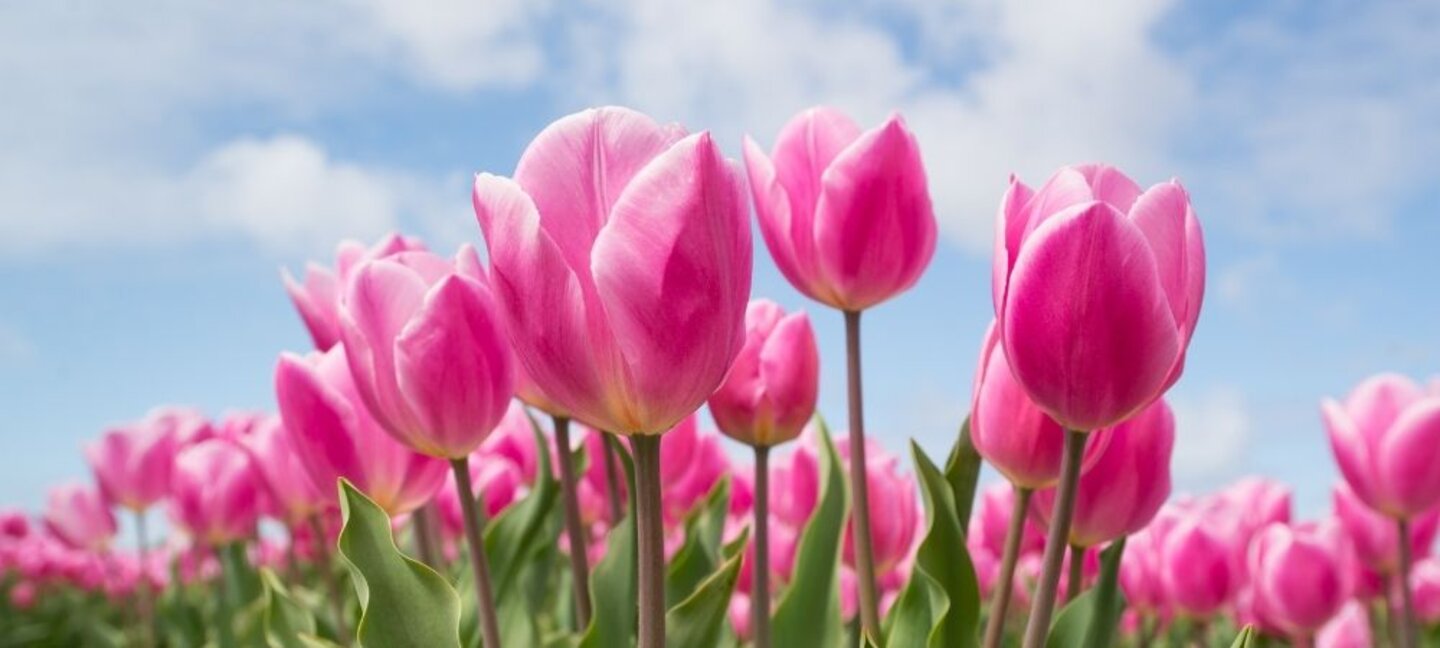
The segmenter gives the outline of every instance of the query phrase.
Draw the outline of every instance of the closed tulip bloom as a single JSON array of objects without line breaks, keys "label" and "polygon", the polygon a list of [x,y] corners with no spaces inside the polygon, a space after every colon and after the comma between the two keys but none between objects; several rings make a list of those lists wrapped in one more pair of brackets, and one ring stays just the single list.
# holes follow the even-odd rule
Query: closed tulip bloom
[{"label": "closed tulip bloom", "polygon": [[204,441],[182,451],[175,460],[170,503],[170,516],[198,542],[215,545],[246,539],[253,535],[265,503],[263,481],[248,453],[234,441],[222,438]]},{"label": "closed tulip bloom", "polygon": [[167,495],[175,448],[174,437],[161,427],[146,425],[135,425],[108,429],[99,440],[86,446],[85,453],[101,493],[107,500],[131,511],[140,512]]},{"label": "closed tulip bloom", "polygon": [[[1157,400],[1144,410],[1113,428],[1103,452],[1089,471],[1080,477],[1075,503],[1074,517],[1069,534],[1071,544],[1084,547],[1100,545],[1144,528],[1155,516],[1171,491],[1170,461],[1174,445],[1174,418],[1170,407],[1162,400]],[[1036,512],[1048,521],[1055,499],[1054,488],[1035,492]]]},{"label": "closed tulip bloom", "polygon": [[[1065,430],[1034,403],[1012,374],[999,338],[997,328],[993,322],[986,333],[974,386],[970,433],[977,452],[1018,488],[1039,489],[1054,486],[1060,476]],[[1081,466],[1083,472],[1089,470],[1099,458],[1108,442],[1109,433],[1102,430],[1088,436]]]},{"label": "closed tulip bloom", "polygon": [[1320,630],[1316,637],[1315,648],[1370,648],[1374,646],[1369,619],[1364,604],[1353,601],[1345,605],[1340,613]]},{"label": "closed tulip bloom", "polygon": [[1160,575],[1167,601],[1180,613],[1203,620],[1220,611],[1242,581],[1232,557],[1232,549],[1226,538],[1222,537],[1212,528],[1204,515],[1192,514],[1187,516],[1166,533],[1162,541]]},{"label": "closed tulip bloom", "polygon": [[50,489],[47,499],[47,505],[43,515],[43,522],[47,531],[56,538],[72,548],[95,551],[106,548],[115,535],[117,530],[116,521],[106,501],[96,489],[77,484],[66,484]]},{"label": "closed tulip bloom", "polygon": [[[1348,485],[1341,483],[1335,486],[1333,493],[1334,514],[1354,547],[1357,559],[1371,569],[1384,574],[1394,574],[1399,566],[1399,542],[1397,526],[1393,520],[1373,510],[1358,498]],[[1427,556],[1440,524],[1440,510],[1433,509],[1414,518],[1409,527],[1409,532],[1412,555]]]},{"label": "closed tulip bloom", "polygon": [[1119,170],[1101,164],[1062,168],[1037,191],[1013,178],[1000,210],[994,259],[993,295],[1000,334],[1015,377],[1040,407],[1068,429],[1086,431],[1117,424],[1158,398],[1179,378],[1200,310],[1204,287],[1205,255],[1201,229],[1184,188],[1174,179],[1143,190]]},{"label": "closed tulip bloom", "polygon": [[1257,617],[1276,625],[1291,637],[1308,637],[1334,617],[1352,595],[1353,557],[1341,531],[1333,524],[1309,524],[1289,525],[1277,523],[1267,527],[1258,534],[1250,549],[1249,570],[1254,587],[1252,604]]},{"label": "closed tulip bloom", "polygon": [[1127,539],[1119,570],[1118,579],[1128,605],[1132,608],[1147,613],[1154,613],[1163,609],[1169,600],[1163,580],[1165,533],[1169,530],[1153,523]]},{"label": "closed tulip bloom", "polygon": [[1427,626],[1431,626],[1440,623],[1440,559],[1432,557],[1416,563],[1410,578],[1410,586],[1412,591],[1416,614],[1421,623]]},{"label": "closed tulip bloom", "polygon": [[1365,380],[1342,402],[1326,399],[1320,407],[1341,473],[1359,498],[1371,507],[1394,519],[1411,518],[1440,504],[1440,458],[1440,395],[1428,393],[1408,377],[1392,374],[1381,374]]},{"label": "closed tulip bloom", "polygon": [[1273,522],[1291,522],[1292,496],[1289,487],[1273,479],[1252,476],[1240,479],[1219,493],[1219,497],[1227,508],[1237,514],[1239,526],[1238,533],[1243,537],[1245,542],[1258,531]]},{"label": "closed tulip bloom", "polygon": [[285,288],[317,348],[324,351],[341,340],[340,303],[351,272],[358,264],[367,259],[387,257],[401,252],[425,249],[419,240],[392,233],[368,249],[361,243],[351,240],[342,241],[337,248],[335,269],[331,269],[312,262],[307,264],[302,281],[298,281],[286,270],[282,270],[282,279]]},{"label": "closed tulip bloom", "polygon": [[308,473],[294,445],[293,435],[285,429],[279,415],[270,415],[259,421],[253,432],[237,442],[249,453],[274,506],[273,513],[292,528],[303,523],[312,515],[328,507],[337,505],[334,492],[320,490]]},{"label": "closed tulip bloom", "polygon": [[408,513],[426,503],[443,484],[448,467],[444,461],[417,453],[397,441],[379,425],[361,400],[347,363],[344,349],[342,343],[328,351],[303,357],[283,353],[277,365],[275,380],[277,399],[282,420],[302,464],[317,488],[324,492],[335,492],[338,477],[347,478],[392,516]]},{"label": "closed tulip bloom", "polygon": [[814,333],[807,315],[802,312],[786,314],[780,306],[768,300],[759,299],[750,302],[746,312],[746,334],[745,343],[721,386],[708,400],[709,409],[721,432],[738,441],[754,446],[772,446],[797,438],[814,413],[819,388],[819,353]]},{"label": "closed tulip bloom", "polygon": [[894,297],[914,285],[928,265],[935,250],[937,229],[918,143],[899,114],[892,116],[879,126],[864,132],[848,117],[834,108],[816,107],[798,114],[781,130],[770,157],[751,138],[745,140],[744,155],[762,235],[779,269],[794,287],[812,299],[841,310],[859,312]]},{"label": "closed tulip bloom", "polygon": [[546,128],[522,154],[513,181],[485,174],[476,177],[473,203],[489,249],[493,289],[510,322],[515,353],[528,375],[550,400],[581,421],[617,434],[660,434],[694,411],[717,389],[744,342],[744,315],[751,282],[751,242],[742,179],[732,163],[724,158],[708,132],[687,136],[677,127],[660,125],[644,115],[622,108],[600,108],[569,115]]},{"label": "closed tulip bloom", "polygon": [[488,288],[481,282],[457,273],[454,263],[426,252],[408,252],[362,263],[354,272],[342,311],[342,337],[357,389],[373,415],[398,441],[423,454],[451,459],[462,458],[475,450],[500,421],[514,393],[512,358],[499,313]]}]

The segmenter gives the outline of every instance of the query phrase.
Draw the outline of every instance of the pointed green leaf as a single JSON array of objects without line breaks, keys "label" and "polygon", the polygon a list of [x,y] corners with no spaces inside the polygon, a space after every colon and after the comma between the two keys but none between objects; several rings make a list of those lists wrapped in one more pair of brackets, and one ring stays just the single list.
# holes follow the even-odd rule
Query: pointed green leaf
[{"label": "pointed green leaf", "polygon": [[[726,559],[719,569],[698,585],[690,596],[668,610],[666,617],[666,646],[670,648],[708,648],[719,645],[727,618],[731,598],[743,558],[743,551],[736,551]],[[741,547],[748,538],[748,528],[742,535]]]},{"label": "pointed green leaf", "polygon": [[316,631],[315,621],[311,614],[294,600],[287,589],[274,572],[263,567],[260,572],[260,579],[264,587],[263,591],[264,611],[263,616],[266,644],[271,648],[307,648],[305,642],[301,639],[301,635],[314,635]]},{"label": "pointed green leaf", "polygon": [[638,587],[636,580],[637,556],[637,542],[634,516],[629,513],[635,510],[634,466],[630,456],[611,435],[606,435],[605,442],[612,445],[613,452],[620,460],[629,486],[630,504],[627,513],[609,533],[606,554],[593,571],[591,582],[591,591],[593,606],[591,621],[580,643],[581,648],[597,648],[632,645],[636,634]]},{"label": "pointed green leaf", "polygon": [[917,550],[910,581],[897,599],[887,633],[887,645],[900,646],[964,647],[978,644],[979,612],[979,592],[975,572],[965,544],[965,536],[957,518],[951,486],[939,469],[912,440],[911,449],[928,518],[926,531]]},{"label": "pointed green leaf", "polygon": [[1113,543],[1101,554],[1101,575],[1095,586],[1078,596],[1061,610],[1052,625],[1046,644],[1048,648],[1105,648],[1113,644],[1113,638],[1126,602],[1118,588],[1118,570],[1124,547],[1124,538]]},{"label": "pointed green leaf", "polygon": [[534,434],[539,463],[535,485],[529,494],[519,502],[509,507],[488,524],[484,534],[486,551],[491,567],[494,592],[510,592],[523,566],[539,544],[554,541],[543,532],[559,497],[559,486],[552,473],[549,444],[539,426],[531,416],[532,430]]},{"label": "pointed green leaf", "polygon": [[395,545],[388,516],[371,500],[342,478],[339,487],[344,524],[338,543],[340,553],[350,568],[362,610],[357,632],[359,644],[373,648],[400,646],[459,647],[459,599],[453,587],[432,569],[403,555]]},{"label": "pointed green leaf", "polygon": [[1252,625],[1246,625],[1238,635],[1230,648],[1253,648],[1256,642],[1256,633]]},{"label": "pointed green leaf", "polygon": [[797,543],[795,563],[790,584],[781,594],[772,622],[772,643],[776,646],[810,646],[833,647],[845,643],[839,604],[839,571],[843,531],[849,507],[849,499],[839,458],[823,420],[819,420],[819,438],[821,442],[821,466],[816,506]]},{"label": "pointed green leaf", "polygon": [[667,567],[666,582],[666,594],[667,606],[673,606],[689,597],[699,584],[713,573],[722,561],[720,545],[728,512],[730,496],[730,480],[727,476],[716,483],[700,506],[688,516],[685,522],[685,539],[681,548],[674,554]]},{"label": "pointed green leaf", "polygon": [[971,418],[967,416],[961,426],[957,440],[946,462],[944,476],[951,489],[958,522],[962,531],[966,531],[969,527],[982,461],[972,442],[971,435]]}]

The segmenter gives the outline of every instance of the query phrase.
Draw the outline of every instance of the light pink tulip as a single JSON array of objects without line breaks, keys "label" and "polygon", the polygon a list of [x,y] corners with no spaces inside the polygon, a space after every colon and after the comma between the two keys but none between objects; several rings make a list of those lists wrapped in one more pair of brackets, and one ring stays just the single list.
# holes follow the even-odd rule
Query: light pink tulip
[{"label": "light pink tulip", "polygon": [[1247,543],[1256,532],[1274,522],[1288,523],[1291,519],[1292,497],[1290,489],[1283,484],[1272,479],[1252,476],[1240,479],[1219,493],[1218,497],[1226,508],[1236,514],[1239,527],[1237,531],[1242,543]]},{"label": "light pink tulip", "polygon": [[[1157,400],[1132,418],[1117,425],[1109,432],[1110,438],[1101,455],[1090,470],[1080,477],[1076,494],[1074,516],[1069,535],[1071,544],[1086,547],[1096,546],[1140,530],[1153,519],[1171,491],[1170,464],[1174,443],[1174,416],[1164,400]],[[1047,520],[1054,505],[1055,489],[1044,489],[1035,492],[1034,509],[1041,518]]]},{"label": "light pink tulip", "polygon": [[563,117],[539,134],[521,157],[513,181],[481,173],[475,180],[473,203],[489,249],[493,289],[509,320],[517,359],[546,396],[579,420],[617,434],[659,434],[697,409],[719,386],[744,343],[744,314],[751,287],[751,241],[742,179],[732,163],[724,158],[708,132],[686,137],[677,126],[663,126],[639,113],[621,108],[599,108]]},{"label": "light pink tulip", "polygon": [[[971,520],[968,539],[976,546],[982,547],[998,560],[1003,554],[1007,534],[1016,496],[1015,488],[1009,483],[1001,482],[987,487],[981,492],[975,514]],[[1042,552],[1045,540],[1045,528],[1034,518],[1027,514],[1019,547],[1019,556]]]},{"label": "light pink tulip", "polygon": [[308,473],[295,447],[292,433],[286,430],[278,415],[269,415],[257,423],[253,431],[237,441],[249,453],[266,487],[277,516],[290,527],[301,525],[311,516],[325,508],[338,505],[335,494],[329,490],[321,491]]},{"label": "light pink tulip", "polygon": [[307,263],[302,283],[297,282],[287,270],[282,270],[282,278],[285,288],[311,336],[316,348],[323,351],[340,341],[340,303],[351,272],[360,263],[367,259],[382,258],[407,251],[424,250],[424,245],[418,240],[392,233],[368,249],[358,242],[351,240],[341,241],[336,252],[336,266],[333,270],[314,263]]},{"label": "light pink tulip", "polygon": [[1374,646],[1369,619],[1364,604],[1353,601],[1345,605],[1338,615],[1320,630],[1316,637],[1315,648],[1370,648]]},{"label": "light pink tulip", "polygon": [[1204,620],[1217,613],[1230,599],[1242,581],[1228,539],[1220,536],[1204,514],[1193,513],[1186,516],[1165,533],[1161,548],[1160,576],[1168,602],[1181,614]]},{"label": "light pink tulip", "polygon": [[1436,507],[1440,500],[1440,450],[1440,395],[1428,394],[1410,378],[1394,374],[1381,374],[1363,381],[1342,403],[1329,399],[1322,402],[1321,409],[1332,447],[1343,476],[1360,499],[1391,518],[1411,518]]},{"label": "light pink tulip", "polygon": [[444,461],[416,453],[395,440],[376,422],[360,399],[346,360],[344,347],[340,344],[323,353],[312,353],[305,357],[283,353],[276,368],[275,383],[280,413],[293,445],[315,486],[323,492],[335,492],[338,477],[345,477],[392,516],[408,513],[426,503],[443,484],[449,468]]},{"label": "light pink tulip", "polygon": [[462,458],[473,452],[498,423],[514,394],[512,359],[501,317],[487,285],[458,273],[453,263],[426,252],[407,252],[359,264],[347,289],[341,317],[342,338],[357,389],[373,415],[396,439],[422,454],[450,459]]},{"label": "light pink tulip", "polygon": [[779,269],[794,287],[810,298],[844,311],[861,311],[894,297],[914,285],[930,262],[935,249],[937,229],[918,143],[898,114],[865,133],[847,116],[832,108],[818,107],[801,112],[781,130],[770,158],[751,138],[745,140],[744,155],[762,235]]},{"label": "light pink tulip", "polygon": [[780,306],[768,300],[760,299],[750,302],[746,312],[746,336],[744,344],[723,384],[708,400],[709,409],[722,433],[740,442],[754,446],[771,446],[786,442],[799,436],[815,410],[819,384],[819,353],[814,333],[807,315],[803,312],[786,314]]},{"label": "light pink tulip", "polygon": [[141,427],[156,427],[173,438],[175,452],[194,444],[217,436],[217,431],[209,419],[195,407],[164,406],[153,409],[137,425]]},{"label": "light pink tulip", "polygon": [[[866,472],[870,498],[872,549],[877,580],[884,580],[887,575],[892,574],[911,553],[923,516],[916,498],[918,490],[912,477],[902,473],[899,458],[889,454],[875,442],[867,440],[869,446],[866,452]],[[855,561],[852,521],[847,524],[843,556],[845,563],[853,568]],[[849,444],[842,433],[836,442],[842,462],[849,466]]]},{"label": "light pink tulip", "polygon": [[44,526],[50,534],[72,548],[96,551],[106,548],[117,532],[116,521],[107,503],[97,489],[73,483],[54,487],[49,491],[43,519]]},{"label": "light pink tulip", "polygon": [[1415,563],[1410,576],[1410,583],[1416,615],[1420,622],[1427,626],[1440,625],[1440,558],[1430,557]]},{"label": "light pink tulip", "polygon": [[161,427],[146,425],[116,427],[106,431],[99,440],[86,446],[85,454],[93,472],[101,494],[108,500],[131,511],[141,512],[167,494],[175,449],[174,437]]},{"label": "light pink tulip", "polygon": [[1174,179],[1143,190],[1118,170],[1101,164],[1062,168],[1036,192],[1013,178],[1000,208],[994,259],[993,296],[1000,335],[1014,376],[1039,406],[1067,429],[1087,431],[1115,425],[1157,399],[1179,378],[1199,313],[1204,289],[1205,256],[1201,230],[1184,188]]},{"label": "light pink tulip", "polygon": [[1251,605],[1256,617],[1277,626],[1291,637],[1308,637],[1334,617],[1351,597],[1354,559],[1347,541],[1336,524],[1328,522],[1321,524],[1271,524],[1259,533],[1250,549],[1249,570],[1253,585]]},{"label": "light pink tulip", "polygon": [[[1034,403],[1013,376],[1000,343],[996,326],[993,321],[986,334],[975,380],[972,407],[971,438],[977,452],[1018,488],[1035,490],[1054,486],[1060,477],[1065,430]],[[1087,436],[1086,449],[1082,461],[1082,473],[1089,470],[1099,458],[1108,442],[1109,432],[1102,430]]]},{"label": "light pink tulip", "polygon": [[[533,483],[537,476],[538,464],[538,449],[536,445],[535,429],[529,416],[522,405],[512,401],[493,433],[482,444],[476,453],[488,457],[494,457],[512,464],[518,469],[521,479],[526,483]],[[589,459],[593,462],[598,459]]]},{"label": "light pink tulip", "polygon": [[[1333,490],[1334,514],[1355,550],[1355,554],[1361,563],[1382,574],[1395,574],[1399,567],[1399,548],[1398,527],[1394,520],[1373,510],[1360,500],[1346,483],[1338,483]],[[1418,556],[1428,555],[1440,524],[1440,510],[1432,510],[1421,514],[1412,520],[1409,533],[1412,555]]]},{"label": "light pink tulip", "polygon": [[1121,560],[1118,576],[1119,581],[1129,607],[1145,613],[1153,614],[1166,608],[1169,600],[1163,580],[1165,535],[1169,529],[1167,524],[1160,524],[1158,519],[1143,529],[1129,536]]},{"label": "light pink tulip", "polygon": [[813,427],[803,431],[800,442],[788,456],[775,462],[771,469],[770,506],[772,514],[791,526],[802,527],[808,520],[818,501],[820,466],[815,440],[810,437],[815,433]]},{"label": "light pink tulip", "polygon": [[185,529],[196,541],[209,545],[217,545],[245,539],[253,535],[262,509],[265,505],[263,480],[248,453],[234,441],[222,438],[199,442],[176,455],[169,510],[171,519]]},{"label": "light pink tulip", "polygon": [[700,428],[697,415],[686,417],[665,434],[666,443],[662,445],[660,460],[660,477],[664,518],[667,525],[678,525],[692,511],[722,477],[732,472],[718,434]]}]

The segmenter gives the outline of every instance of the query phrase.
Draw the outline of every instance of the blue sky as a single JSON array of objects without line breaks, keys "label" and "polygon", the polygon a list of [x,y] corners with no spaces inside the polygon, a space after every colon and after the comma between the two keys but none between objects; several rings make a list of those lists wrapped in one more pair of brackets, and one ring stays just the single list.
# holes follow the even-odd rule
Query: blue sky
[{"label": "blue sky", "polygon": [[[1252,472],[1292,482],[1303,512],[1320,513],[1335,475],[1315,403],[1384,368],[1424,377],[1440,372],[1440,211],[1440,4],[1416,2],[1125,0],[1103,3],[917,0],[852,2],[467,0],[204,3],[146,0],[133,3],[8,3],[0,14],[0,374],[0,502],[38,506],[49,483],[86,476],[78,447],[109,423],[137,418],[154,404],[190,402],[216,414],[229,407],[274,408],[270,377],[276,353],[309,344],[278,280],[279,268],[330,257],[334,242],[401,229],[444,249],[480,240],[469,208],[468,177],[478,170],[508,173],[528,139],[553,118],[590,104],[621,103],[716,134],[734,158],[747,131],[766,144],[793,112],[818,102],[838,105],[868,124],[901,110],[920,136],[945,240],[917,289],[865,316],[869,429],[895,452],[909,436],[943,455],[966,408],[979,338],[991,315],[988,260],[994,210],[1011,170],[1036,183],[1060,164],[1098,159],[1118,164],[1146,185],[1177,175],[1189,187],[1207,233],[1211,283],[1186,375],[1171,395],[1182,420],[1175,464],[1178,489],[1199,491]],[[754,293],[813,311],[824,355],[822,410],[834,421],[845,416],[840,316],[809,304],[784,282],[761,247]]]}]

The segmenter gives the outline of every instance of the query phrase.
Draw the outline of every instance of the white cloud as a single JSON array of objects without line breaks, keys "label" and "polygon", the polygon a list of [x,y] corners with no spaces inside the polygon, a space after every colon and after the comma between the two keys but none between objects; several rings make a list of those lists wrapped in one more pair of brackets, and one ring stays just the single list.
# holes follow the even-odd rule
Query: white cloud
[{"label": "white cloud", "polygon": [[1242,391],[1233,386],[1219,384],[1194,395],[1175,395],[1169,399],[1176,418],[1176,440],[1172,468],[1177,479],[1192,480],[1229,476],[1250,444],[1252,417]]},{"label": "white cloud", "polygon": [[543,0],[488,0],[482,3],[471,0],[358,0],[373,18],[375,28],[397,46],[418,77],[448,89],[467,90],[486,85],[521,85],[535,80],[542,72],[545,60],[536,31],[539,19],[548,11],[549,3]]}]

